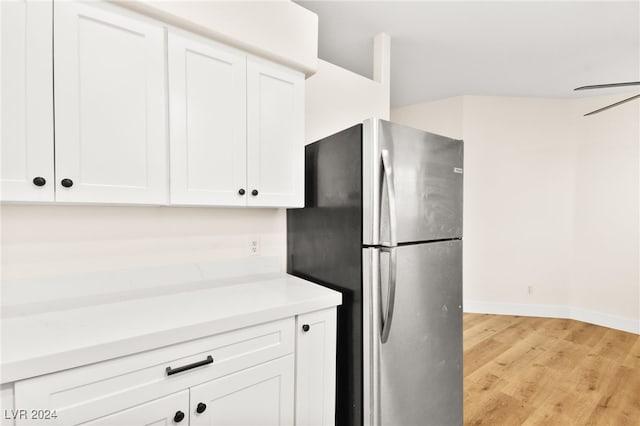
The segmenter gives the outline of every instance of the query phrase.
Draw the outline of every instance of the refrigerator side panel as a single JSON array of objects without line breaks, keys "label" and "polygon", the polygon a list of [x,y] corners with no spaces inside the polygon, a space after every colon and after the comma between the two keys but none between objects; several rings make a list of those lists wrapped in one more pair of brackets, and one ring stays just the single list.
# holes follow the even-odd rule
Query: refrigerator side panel
[{"label": "refrigerator side panel", "polygon": [[362,169],[361,164],[362,152],[362,126],[358,125],[309,145],[305,148],[305,209],[287,209],[287,272],[341,292],[343,299],[342,305],[338,307],[337,324],[336,425],[360,425],[362,421],[362,215]]},{"label": "refrigerator side panel", "polygon": [[[416,425],[423,424],[449,426],[463,425],[462,327],[462,240],[448,241],[401,246],[387,250],[396,252],[396,273],[394,305],[387,309],[389,256],[381,256],[381,267],[380,304],[383,308],[378,322],[392,318],[387,342],[376,339],[378,352],[379,374],[378,403],[375,409],[379,420],[376,425]],[[381,329],[378,324],[374,329]]]},{"label": "refrigerator side panel", "polygon": [[382,245],[393,245],[390,241],[390,199],[393,195],[392,206],[395,202],[395,224],[397,243],[415,242],[462,237],[463,155],[463,142],[438,135],[380,120],[378,128],[378,154],[377,163],[381,163],[386,152],[388,162],[387,173],[379,173],[381,177],[377,192],[381,194],[380,207],[380,240]]}]

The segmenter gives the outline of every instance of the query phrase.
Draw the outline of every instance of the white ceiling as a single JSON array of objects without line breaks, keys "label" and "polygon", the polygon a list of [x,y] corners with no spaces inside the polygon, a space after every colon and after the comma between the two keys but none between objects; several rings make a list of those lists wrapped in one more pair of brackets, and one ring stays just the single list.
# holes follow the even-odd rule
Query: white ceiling
[{"label": "white ceiling", "polygon": [[541,1],[519,2],[482,2],[326,1],[297,1],[319,15],[319,57],[330,62],[368,77],[372,75],[373,36],[384,31],[391,36],[391,76],[392,106],[401,106],[458,95],[482,95],[560,97],[570,97],[612,93],[621,89],[605,89],[574,93],[572,89],[581,85],[633,81],[640,81],[640,2],[545,2]]}]

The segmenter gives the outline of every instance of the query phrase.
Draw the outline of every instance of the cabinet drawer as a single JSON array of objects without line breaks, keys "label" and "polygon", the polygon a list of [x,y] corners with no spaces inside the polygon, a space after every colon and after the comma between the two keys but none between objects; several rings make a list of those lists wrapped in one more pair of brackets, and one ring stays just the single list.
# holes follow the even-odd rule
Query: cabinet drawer
[{"label": "cabinet drawer", "polygon": [[[207,337],[162,348],[55,373],[16,382],[15,387],[15,406],[27,409],[56,410],[57,420],[44,422],[30,419],[19,419],[16,425],[35,424],[46,424],[73,425],[95,419],[172,393],[294,352],[294,318],[281,320]],[[171,375],[167,375],[167,367],[174,369],[205,360],[210,355],[214,362]]]}]

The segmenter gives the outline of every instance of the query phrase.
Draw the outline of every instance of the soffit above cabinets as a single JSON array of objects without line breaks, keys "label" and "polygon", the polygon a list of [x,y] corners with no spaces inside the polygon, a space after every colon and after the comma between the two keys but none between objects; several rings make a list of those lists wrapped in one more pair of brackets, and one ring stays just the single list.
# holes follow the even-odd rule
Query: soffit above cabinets
[{"label": "soffit above cabinets", "polygon": [[172,25],[216,40],[226,44],[263,57],[302,72],[308,77],[316,72],[318,47],[318,18],[316,14],[295,3],[287,1],[143,1],[119,1],[109,0],[117,4]]}]

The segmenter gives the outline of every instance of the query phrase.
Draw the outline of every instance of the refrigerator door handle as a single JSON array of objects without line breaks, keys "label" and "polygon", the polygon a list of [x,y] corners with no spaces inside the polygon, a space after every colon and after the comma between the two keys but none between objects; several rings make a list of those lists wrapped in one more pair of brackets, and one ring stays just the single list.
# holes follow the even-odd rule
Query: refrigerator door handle
[{"label": "refrigerator door handle", "polygon": [[[381,321],[382,325],[381,330],[381,342],[382,344],[386,343],[389,337],[394,311],[395,303],[396,281],[397,259],[395,248],[381,248],[380,252],[387,252],[389,255],[389,270],[387,292],[387,305],[385,311],[387,312],[381,314]],[[382,286],[380,282],[380,291],[382,291]],[[382,299],[380,296],[381,306],[382,310]],[[379,279],[382,280],[381,276]]]},{"label": "refrigerator door handle", "polygon": [[396,212],[396,202],[395,193],[394,176],[390,158],[390,152],[386,149],[381,149],[382,166],[385,178],[387,182],[387,189],[389,213],[389,245],[393,247],[397,245]]}]

